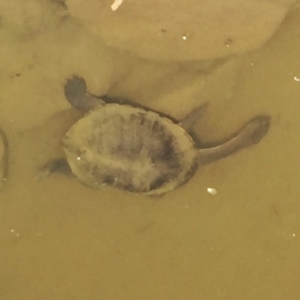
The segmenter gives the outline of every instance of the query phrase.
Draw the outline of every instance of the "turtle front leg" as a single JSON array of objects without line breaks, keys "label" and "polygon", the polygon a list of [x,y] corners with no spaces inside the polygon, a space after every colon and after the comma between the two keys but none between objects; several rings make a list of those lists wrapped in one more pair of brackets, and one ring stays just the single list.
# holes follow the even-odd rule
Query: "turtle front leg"
[{"label": "turtle front leg", "polygon": [[206,110],[208,106],[208,103],[205,103],[195,108],[189,113],[185,116],[185,118],[178,124],[187,131],[189,132],[195,124],[202,116],[203,114]]},{"label": "turtle front leg", "polygon": [[99,97],[93,95],[87,92],[87,88],[86,83],[84,79],[75,75],[73,77],[68,79],[64,87],[64,90],[65,96],[68,102],[75,108],[82,111],[86,112],[100,105],[106,104],[104,103],[106,102]]}]

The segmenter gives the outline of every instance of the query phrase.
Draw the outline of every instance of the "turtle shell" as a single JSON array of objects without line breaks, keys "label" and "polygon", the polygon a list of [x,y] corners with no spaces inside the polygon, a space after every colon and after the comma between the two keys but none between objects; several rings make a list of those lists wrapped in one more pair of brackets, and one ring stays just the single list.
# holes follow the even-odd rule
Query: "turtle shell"
[{"label": "turtle shell", "polygon": [[197,167],[198,150],[189,134],[178,124],[154,112],[126,105],[114,104],[107,104],[98,107],[87,114],[73,125],[66,134],[63,142],[63,146],[70,168],[79,181],[88,186],[95,188],[101,188],[106,185],[131,192],[149,194],[160,194],[170,191],[183,184],[191,178]]}]

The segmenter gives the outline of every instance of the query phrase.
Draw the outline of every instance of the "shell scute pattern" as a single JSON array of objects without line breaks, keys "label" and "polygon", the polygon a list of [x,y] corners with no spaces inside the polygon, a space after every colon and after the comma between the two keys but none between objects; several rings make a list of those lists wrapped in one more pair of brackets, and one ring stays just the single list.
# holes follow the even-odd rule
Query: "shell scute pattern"
[{"label": "shell scute pattern", "polygon": [[[88,185],[97,186],[105,184],[114,186],[118,188],[142,193],[156,189],[169,182],[177,179],[178,175],[186,169],[184,154],[178,145],[173,131],[180,127],[169,120],[161,117],[155,113],[116,104],[111,104],[96,109],[80,120],[66,135],[64,145],[70,165],[75,175]],[[188,149],[197,157],[194,144],[190,137],[182,129],[182,137],[185,137]],[[71,154],[77,153],[78,158]]]}]

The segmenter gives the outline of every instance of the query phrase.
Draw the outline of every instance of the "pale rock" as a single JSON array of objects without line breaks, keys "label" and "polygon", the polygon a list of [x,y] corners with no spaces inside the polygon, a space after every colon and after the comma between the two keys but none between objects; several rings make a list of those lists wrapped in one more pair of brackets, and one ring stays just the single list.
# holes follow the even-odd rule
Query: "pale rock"
[{"label": "pale rock", "polygon": [[123,0],[121,5],[116,8],[114,0],[67,0],[66,4],[71,15],[79,19],[89,28],[103,39],[107,45],[127,50],[142,57],[157,60],[193,60],[219,58],[252,50],[261,46],[269,39],[282,22],[289,8],[296,0],[249,0],[245,1],[237,0],[178,0],[174,1],[166,0],[153,0],[149,1],[133,0]]}]

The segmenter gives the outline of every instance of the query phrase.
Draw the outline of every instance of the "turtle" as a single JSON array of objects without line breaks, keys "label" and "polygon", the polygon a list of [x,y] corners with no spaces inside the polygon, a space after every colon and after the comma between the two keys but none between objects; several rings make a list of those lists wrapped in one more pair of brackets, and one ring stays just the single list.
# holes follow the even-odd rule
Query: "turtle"
[{"label": "turtle", "polygon": [[76,109],[84,112],[83,116],[68,129],[62,141],[64,156],[51,161],[42,168],[49,173],[58,172],[74,175],[84,185],[98,189],[108,186],[121,190],[140,194],[156,196],[163,195],[187,183],[194,175],[198,167],[226,157],[240,150],[258,143],[266,134],[270,126],[270,115],[257,115],[249,121],[234,134],[219,144],[209,147],[199,147],[199,142],[193,135],[192,130],[193,126],[206,110],[207,103],[200,105],[194,109],[182,120],[178,121],[167,115],[145,107],[112,100],[106,96],[99,97],[87,92],[87,86],[85,80],[76,74],[66,80],[64,91],[67,101]]}]

